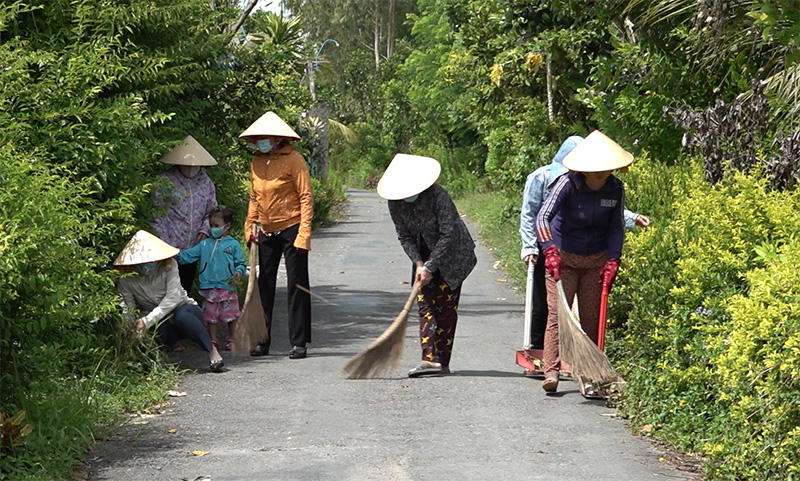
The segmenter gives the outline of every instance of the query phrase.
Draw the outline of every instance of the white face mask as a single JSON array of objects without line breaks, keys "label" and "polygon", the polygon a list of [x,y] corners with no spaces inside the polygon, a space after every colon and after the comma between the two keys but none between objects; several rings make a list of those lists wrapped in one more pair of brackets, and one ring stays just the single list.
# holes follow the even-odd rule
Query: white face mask
[{"label": "white face mask", "polygon": [[192,178],[196,176],[199,172],[201,168],[200,166],[196,166],[180,165],[179,169],[182,175],[187,178]]}]

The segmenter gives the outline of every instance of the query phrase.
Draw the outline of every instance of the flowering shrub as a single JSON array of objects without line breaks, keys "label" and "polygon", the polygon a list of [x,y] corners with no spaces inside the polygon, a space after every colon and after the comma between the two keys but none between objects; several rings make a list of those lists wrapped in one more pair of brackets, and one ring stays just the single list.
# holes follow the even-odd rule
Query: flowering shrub
[{"label": "flowering shrub", "polygon": [[[721,479],[788,479],[800,460],[800,438],[797,427],[800,414],[796,401],[799,386],[795,374],[800,367],[800,350],[797,275],[797,234],[800,230],[800,192],[770,192],[765,179],[739,174],[728,176],[713,188],[703,181],[700,166],[693,167],[694,177],[665,195],[673,210],[654,218],[654,227],[628,239],[623,257],[620,286],[612,297],[612,313],[620,313],[616,322],[624,324],[611,331],[617,340],[610,349],[630,384],[623,410],[637,426],[650,425],[652,434],[684,450],[702,452],[710,457],[709,469]],[[647,176],[633,181],[633,189],[646,190]]]}]

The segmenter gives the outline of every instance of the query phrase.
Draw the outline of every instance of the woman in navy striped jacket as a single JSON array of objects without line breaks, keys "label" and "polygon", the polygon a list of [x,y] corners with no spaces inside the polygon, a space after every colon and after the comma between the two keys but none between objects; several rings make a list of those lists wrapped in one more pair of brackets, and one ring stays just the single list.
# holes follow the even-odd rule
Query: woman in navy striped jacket
[{"label": "woman in navy striped jacket", "polygon": [[545,261],[548,304],[548,316],[545,334],[543,359],[545,376],[542,386],[546,392],[556,392],[558,384],[559,353],[558,334],[558,302],[557,281],[561,279],[567,300],[571,301],[577,296],[582,327],[589,337],[597,344],[601,286],[604,279],[610,286],[619,266],[624,236],[624,188],[622,182],[611,173],[615,170],[625,168],[633,162],[633,156],[599,131],[594,131],[563,159],[563,165],[571,171],[559,178],[538,214],[536,226]]}]

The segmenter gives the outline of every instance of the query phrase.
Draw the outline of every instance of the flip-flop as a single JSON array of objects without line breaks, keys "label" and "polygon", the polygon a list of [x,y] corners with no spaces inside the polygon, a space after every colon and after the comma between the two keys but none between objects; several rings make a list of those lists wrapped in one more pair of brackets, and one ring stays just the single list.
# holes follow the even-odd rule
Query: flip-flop
[{"label": "flip-flop", "polygon": [[559,382],[558,374],[548,374],[542,382],[542,388],[548,393],[555,393],[557,390]]},{"label": "flip-flop", "polygon": [[[444,371],[441,365],[436,366],[427,361],[423,361],[420,365],[416,367],[411,369],[408,373],[408,377],[413,378],[425,375],[434,374],[440,374]],[[449,373],[449,367],[448,370]]]}]

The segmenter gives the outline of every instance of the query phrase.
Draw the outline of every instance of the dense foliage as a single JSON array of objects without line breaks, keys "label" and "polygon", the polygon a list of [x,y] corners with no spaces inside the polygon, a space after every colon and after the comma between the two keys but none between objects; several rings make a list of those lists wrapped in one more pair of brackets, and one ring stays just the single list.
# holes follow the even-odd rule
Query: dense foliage
[{"label": "dense foliage", "polygon": [[[98,432],[95,424],[122,410],[142,408],[143,386],[161,387],[175,378],[148,344],[134,348],[120,327],[109,262],[136,228],[146,226],[158,157],[190,133],[220,161],[210,172],[221,201],[243,215],[249,155],[236,135],[266,109],[295,120],[313,101],[303,84],[314,67],[317,98],[330,100],[332,115],[359,135],[356,145],[333,147],[331,182],[314,179],[319,214],[332,211],[341,197],[338,178],[358,187],[373,186],[395,152],[428,154],[443,163],[442,181],[453,194],[484,192],[490,199],[470,207],[495,235],[500,260],[512,263],[519,245],[512,245],[525,175],[549,160],[564,137],[600,128],[638,156],[625,180],[629,208],[650,215],[654,227],[629,236],[619,281],[612,292],[610,353],[630,383],[621,411],[653,435],[706,457],[711,479],[796,479],[800,465],[797,284],[798,180],[800,173],[800,12],[796,0],[698,1],[591,0],[285,0],[298,19],[256,12],[237,33],[227,31],[239,15],[234,1],[176,0],[11,0],[0,5],[0,260],[0,360],[2,364],[0,410],[12,415],[23,409],[32,432],[20,427],[16,445],[3,447],[2,477],[60,477]],[[307,138],[302,144],[312,156],[318,144]]]},{"label": "dense foliage", "polygon": [[[289,37],[268,30],[259,43],[242,41],[226,31],[240,15],[235,2],[195,0],[101,0],[18,1],[0,4],[0,244],[0,411],[11,417],[23,410],[29,430],[19,430],[13,445],[3,442],[0,479],[64,479],[106,423],[125,411],[149,408],[164,396],[164,387],[176,382],[177,370],[165,366],[153,344],[133,342],[129,326],[121,326],[111,260],[137,229],[146,228],[153,213],[149,197],[157,174],[166,168],[157,160],[187,135],[193,135],[220,163],[208,171],[216,186],[218,201],[233,207],[240,222],[246,209],[250,153],[237,134],[268,109],[295,123],[311,102],[310,94],[300,81],[304,70]],[[342,193],[339,189],[315,178],[322,215],[333,210]]]},{"label": "dense foliage", "polygon": [[[327,83],[339,119],[347,119],[360,135],[360,142],[337,155],[336,163],[353,185],[372,187],[396,151],[433,155],[443,164],[442,181],[453,194],[471,193],[462,205],[485,227],[485,237],[504,263],[517,259],[518,246],[507,243],[516,230],[521,194],[527,173],[548,162],[564,137],[600,129],[638,156],[631,172],[621,176],[626,183],[628,208],[651,216],[653,228],[630,235],[620,280],[612,296],[614,327],[610,352],[631,383],[622,410],[640,427],[680,448],[707,455],[709,476],[715,479],[796,479],[800,450],[796,384],[798,316],[791,259],[797,246],[797,181],[800,176],[800,10],[795,0],[701,1],[585,0],[418,0],[408,13],[393,55],[373,65],[373,49],[350,46],[347,57],[330,56],[340,72]],[[324,16],[324,30],[311,32],[316,41],[345,34],[348,1]],[[301,14],[313,2],[291,1]],[[508,264],[507,271],[521,275],[520,265]]]}]

